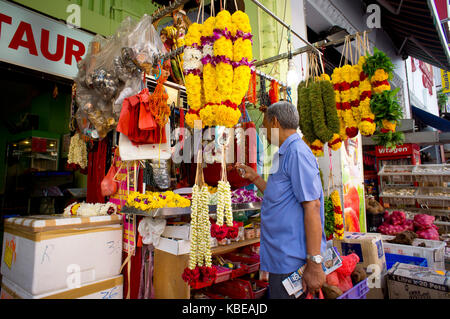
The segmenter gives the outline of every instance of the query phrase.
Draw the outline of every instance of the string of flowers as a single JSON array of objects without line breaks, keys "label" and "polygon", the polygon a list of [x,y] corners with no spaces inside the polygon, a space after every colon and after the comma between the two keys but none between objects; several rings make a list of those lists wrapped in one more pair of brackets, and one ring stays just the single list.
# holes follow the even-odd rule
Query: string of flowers
[{"label": "string of flowers", "polygon": [[332,150],[336,151],[342,146],[342,141],[339,134],[340,130],[340,125],[339,118],[337,113],[335,97],[333,86],[328,75],[324,73],[321,76],[322,80],[319,82],[320,84],[324,107],[326,122],[328,129],[332,135],[328,141],[328,145]]},{"label": "string of flowers", "polygon": [[364,72],[363,67],[366,61],[365,57],[361,56],[359,59],[358,64],[360,67],[360,83],[359,87],[360,101],[359,109],[360,117],[360,121],[358,124],[358,128],[362,135],[368,136],[372,135],[375,131],[376,127],[375,121],[375,116],[372,112],[370,104],[372,92],[371,84],[367,74]]},{"label": "string of flowers", "polygon": [[336,190],[332,192],[330,196],[333,204],[334,216],[334,220],[335,224],[334,229],[334,235],[336,239],[343,239],[344,230],[343,217],[342,207],[340,198],[339,194],[340,193]]},{"label": "string of flowers", "polygon": [[183,280],[187,282],[192,286],[198,282],[204,282],[212,280],[216,277],[216,268],[212,266],[212,259],[210,245],[210,233],[209,210],[208,206],[209,198],[208,186],[204,185],[200,188],[196,183],[193,187],[191,214],[191,237],[189,263],[187,268],[185,268],[182,276]]},{"label": "string of flowers", "polygon": [[305,143],[309,146],[314,155],[318,157],[323,156],[323,147],[324,145],[316,135],[314,131],[314,128],[312,120],[311,112],[310,89],[307,87],[305,82],[301,82],[298,87],[298,102],[299,116],[299,125],[301,130],[303,134],[303,139]]},{"label": "string of flowers", "polygon": [[341,103],[342,117],[344,121],[346,134],[349,138],[355,137],[358,133],[357,122],[353,114],[352,107],[352,96],[351,85],[353,77],[354,72],[352,66],[347,64],[342,67],[342,82],[340,83],[339,90],[341,99]]},{"label": "string of flowers", "polygon": [[79,133],[77,133],[71,137],[69,149],[68,160],[67,159],[68,164],[73,164],[78,165],[82,168],[80,169],[84,169],[87,167],[88,163],[88,157],[86,144],[85,142]]},{"label": "string of flowers", "polygon": [[203,50],[203,56],[201,60],[203,67],[203,89],[205,102],[205,106],[202,109],[199,114],[202,121],[205,126],[211,126],[215,125],[216,116],[214,111],[216,106],[220,104],[220,98],[218,90],[217,92],[218,86],[216,71],[216,67],[214,59],[214,50],[213,46],[214,42],[214,31],[216,19],[215,17],[209,17],[204,23],[203,25],[201,41]]},{"label": "string of flowers", "polygon": [[203,105],[202,88],[202,78],[203,66],[201,61],[202,57],[201,38],[203,25],[194,22],[189,28],[185,37],[184,60],[183,66],[185,78],[185,82],[187,97],[187,102],[190,107],[188,112],[185,117],[186,124],[193,128],[195,120],[200,120],[200,111]]}]

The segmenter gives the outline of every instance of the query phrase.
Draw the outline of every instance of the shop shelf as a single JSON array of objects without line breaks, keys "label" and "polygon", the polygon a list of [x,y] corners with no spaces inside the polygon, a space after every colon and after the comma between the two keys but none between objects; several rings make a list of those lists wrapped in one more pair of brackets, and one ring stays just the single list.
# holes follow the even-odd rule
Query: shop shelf
[{"label": "shop shelf", "polygon": [[239,263],[239,267],[235,269],[233,269],[231,275],[231,279],[234,279],[242,276],[248,273],[248,266],[243,263]]},{"label": "shop shelf", "polygon": [[211,286],[214,282],[214,280],[212,279],[210,280],[209,280],[205,282],[198,282],[192,283],[194,284],[190,287],[193,289],[200,289]]},{"label": "shop shelf", "polygon": [[418,204],[422,207],[428,208],[432,208],[449,209],[450,207],[450,188],[442,187],[421,187],[416,195]]},{"label": "shop shelf", "polygon": [[407,256],[395,254],[385,253],[386,259],[387,270],[388,270],[397,262],[416,265],[426,267],[428,266],[426,258],[410,256]]},{"label": "shop shelf", "polygon": [[337,298],[338,299],[366,299],[366,296],[370,289],[367,283],[367,279],[365,279],[357,284],[352,288],[347,291],[342,295]]}]

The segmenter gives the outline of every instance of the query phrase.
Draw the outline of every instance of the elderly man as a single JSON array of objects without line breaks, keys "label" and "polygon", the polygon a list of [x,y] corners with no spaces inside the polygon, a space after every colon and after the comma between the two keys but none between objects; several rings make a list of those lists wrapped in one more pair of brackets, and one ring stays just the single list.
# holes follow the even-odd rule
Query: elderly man
[{"label": "elderly man", "polygon": [[235,166],[244,170],[243,177],[248,179],[258,187],[264,194],[261,211],[261,270],[269,272],[269,291],[270,297],[275,299],[294,298],[288,294],[282,283],[285,278],[302,266],[306,264],[302,280],[304,290],[315,295],[325,282],[325,275],[321,266],[323,259],[321,255],[325,252],[326,244],[324,229],[324,203],[323,192],[317,160],[297,132],[299,117],[296,107],[288,102],[282,101],[271,105],[264,114],[263,127],[267,129],[266,135],[269,142],[279,147],[278,153],[274,155],[273,163],[267,183],[251,168],[239,163]]}]

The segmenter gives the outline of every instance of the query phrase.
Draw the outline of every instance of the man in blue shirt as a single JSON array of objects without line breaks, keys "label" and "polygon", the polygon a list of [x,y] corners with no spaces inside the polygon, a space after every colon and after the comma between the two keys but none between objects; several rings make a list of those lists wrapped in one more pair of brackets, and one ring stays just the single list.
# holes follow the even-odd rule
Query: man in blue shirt
[{"label": "man in blue shirt", "polygon": [[250,167],[238,163],[237,167],[245,171],[243,177],[248,179],[258,187],[264,194],[261,211],[261,239],[260,244],[261,270],[269,272],[269,293],[271,298],[295,298],[288,294],[282,283],[284,279],[306,263],[302,281],[304,290],[315,295],[325,282],[325,276],[321,264],[323,260],[322,256],[326,248],[326,242],[324,230],[324,199],[318,164],[316,158],[297,132],[299,120],[299,115],[295,106],[288,102],[282,101],[271,105],[265,112],[263,126],[267,131],[267,138],[270,143],[279,146],[279,150],[274,156],[270,173],[267,183]]}]

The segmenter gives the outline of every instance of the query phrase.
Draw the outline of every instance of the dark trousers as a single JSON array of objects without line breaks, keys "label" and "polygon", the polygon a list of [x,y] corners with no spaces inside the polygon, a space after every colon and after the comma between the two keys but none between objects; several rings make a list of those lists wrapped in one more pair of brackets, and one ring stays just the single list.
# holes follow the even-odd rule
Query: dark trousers
[{"label": "dark trousers", "polygon": [[281,282],[291,274],[277,274],[269,273],[269,298],[272,299],[295,299],[295,295],[289,295],[284,286]]}]

